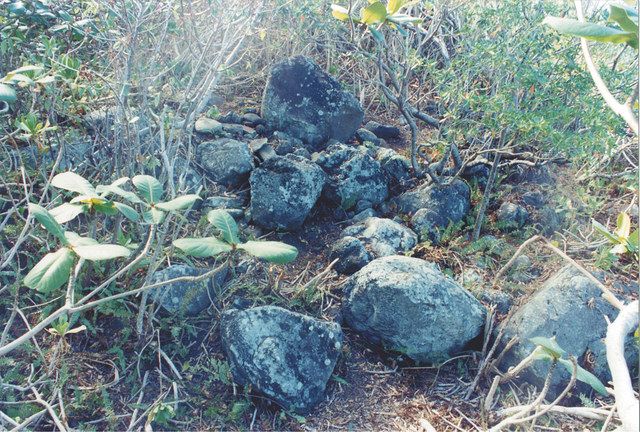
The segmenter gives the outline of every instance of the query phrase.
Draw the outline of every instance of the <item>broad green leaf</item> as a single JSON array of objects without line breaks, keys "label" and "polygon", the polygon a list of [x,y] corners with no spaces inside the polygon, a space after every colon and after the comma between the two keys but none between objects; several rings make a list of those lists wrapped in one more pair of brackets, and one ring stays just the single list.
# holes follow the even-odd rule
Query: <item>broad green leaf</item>
[{"label": "broad green leaf", "polygon": [[205,238],[188,238],[178,239],[173,242],[174,246],[181,250],[188,255],[196,257],[212,257],[224,252],[228,252],[232,250],[232,246],[217,238],[213,237],[207,237]]},{"label": "broad green leaf", "polygon": [[388,17],[389,21],[400,24],[418,24],[422,22],[422,18],[414,17],[409,15],[403,14],[396,14],[393,16]]},{"label": "broad green leaf", "polygon": [[385,6],[379,1],[377,1],[372,3],[361,11],[361,21],[367,25],[371,25],[378,24],[384,22],[387,16],[387,11]]},{"label": "broad green leaf", "polygon": [[143,218],[145,222],[156,225],[162,223],[165,216],[165,212],[153,207],[148,210],[143,212]]},{"label": "broad green leaf", "polygon": [[637,36],[635,33],[596,24],[578,21],[573,19],[561,18],[549,16],[542,22],[561,33],[577,36],[596,41],[605,42],[622,43],[626,43],[637,49],[638,45]]},{"label": "broad green leaf", "polygon": [[619,240],[616,236],[609,232],[607,228],[603,225],[598,222],[594,219],[592,219],[592,224],[593,228],[606,238],[611,242],[616,244]]},{"label": "broad green leaf", "polygon": [[76,233],[67,231],[65,232],[65,236],[72,247],[89,246],[98,244],[97,240],[87,237],[82,237]]},{"label": "broad green leaf", "polygon": [[105,197],[111,194],[119,196],[133,203],[140,203],[141,201],[137,195],[133,192],[124,190],[114,183],[110,185],[99,185],[96,189],[99,194],[101,194],[101,197]]},{"label": "broad green leaf", "polygon": [[132,178],[132,182],[145,199],[150,203],[157,203],[161,198],[163,194],[163,188],[159,181],[152,176],[144,175],[138,175]]},{"label": "broad green leaf", "polygon": [[15,102],[17,99],[17,94],[13,87],[3,83],[0,83],[0,101],[3,101],[9,103]]},{"label": "broad green leaf", "polygon": [[623,239],[628,238],[631,228],[631,220],[628,214],[622,211],[618,216],[617,221],[617,227],[614,233],[616,235]]},{"label": "broad green leaf", "polygon": [[559,358],[563,356],[565,352],[558,344],[555,338],[538,337],[534,337],[529,339],[533,344],[541,346],[543,348],[551,355],[555,358]]},{"label": "broad green leaf", "polygon": [[191,206],[196,200],[201,199],[198,195],[193,194],[181,196],[167,202],[157,203],[156,207],[162,210],[168,211],[172,211],[185,209]]},{"label": "broad green leaf", "polygon": [[347,9],[341,6],[334,4],[331,5],[332,12],[332,16],[337,19],[341,21],[345,21],[349,20],[349,16],[348,11]]},{"label": "broad green leaf", "polygon": [[637,14],[633,15],[634,10],[630,15],[629,10],[630,9],[623,6],[614,5],[610,5],[609,20],[617,23],[623,30],[635,33],[638,36],[638,23]]},{"label": "broad green leaf", "polygon": [[62,248],[57,251],[46,255],[36,264],[26,276],[23,283],[28,287],[35,290],[46,293],[51,292],[59,288],[67,282],[69,278],[74,259],[74,255],[69,248]]},{"label": "broad green leaf", "polygon": [[[595,376],[591,373],[578,365],[576,375],[576,379],[589,385],[595,390],[599,393],[604,396],[608,395],[607,391],[605,387],[601,381]],[[573,372],[573,365],[571,361],[566,359],[558,359],[559,363],[565,367],[570,374],[574,373]]]},{"label": "broad green leaf", "polygon": [[245,243],[238,245],[238,248],[242,249],[252,255],[274,263],[283,264],[293,261],[298,256],[298,250],[293,246],[284,243],[273,241],[249,241]]},{"label": "broad green leaf", "polygon": [[207,220],[220,231],[223,238],[226,242],[233,244],[239,244],[238,232],[238,228],[236,223],[232,216],[227,211],[220,209],[213,209],[207,215]]},{"label": "broad green leaf", "polygon": [[139,220],[139,215],[134,208],[131,207],[125,204],[117,202],[112,203],[118,211],[122,214],[128,219],[135,222]]},{"label": "broad green leaf", "polygon": [[35,217],[38,222],[44,226],[47,231],[62,241],[63,244],[68,244],[64,234],[64,230],[61,226],[49,212],[45,209],[37,204],[29,203],[28,208],[30,213]]},{"label": "broad green leaf", "polygon": [[90,184],[88,180],[77,174],[72,172],[66,172],[54,176],[51,182],[52,186],[85,195],[90,196],[97,196],[95,188]]},{"label": "broad green leaf", "polygon": [[99,261],[112,259],[120,257],[128,257],[131,252],[129,249],[123,246],[111,244],[96,244],[92,245],[73,247],[74,252],[80,257],[90,261]]},{"label": "broad green leaf", "polygon": [[382,33],[373,27],[369,25],[368,29],[372,35],[379,43],[384,44],[384,37]]},{"label": "broad green leaf", "polygon": [[387,10],[389,15],[392,15],[399,11],[405,4],[407,0],[389,0],[387,4]]},{"label": "broad green leaf", "polygon": [[43,66],[35,65],[26,65],[12,71],[7,75],[18,74],[22,74],[31,72],[35,72],[39,73],[44,70]]},{"label": "broad green leaf", "polygon": [[48,211],[54,218],[58,223],[62,224],[72,220],[80,214],[84,213],[87,207],[88,206],[81,204],[77,204],[65,203]]},{"label": "broad green leaf", "polygon": [[611,254],[620,255],[622,255],[628,252],[628,250],[626,242],[622,243],[620,243],[615,245],[610,251]]},{"label": "broad green leaf", "polygon": [[639,247],[639,232],[640,231],[636,230],[635,231],[631,233],[627,239],[627,244],[631,252],[637,252]]},{"label": "broad green leaf", "polygon": [[93,209],[98,212],[109,215],[113,215],[117,214],[118,211],[116,207],[113,202],[105,202],[103,203],[98,203],[93,205]]},{"label": "broad green leaf", "polygon": [[78,195],[70,200],[70,203],[79,203],[91,205],[91,206],[99,204],[103,204],[107,202],[107,200],[103,198],[95,196],[96,195]]}]

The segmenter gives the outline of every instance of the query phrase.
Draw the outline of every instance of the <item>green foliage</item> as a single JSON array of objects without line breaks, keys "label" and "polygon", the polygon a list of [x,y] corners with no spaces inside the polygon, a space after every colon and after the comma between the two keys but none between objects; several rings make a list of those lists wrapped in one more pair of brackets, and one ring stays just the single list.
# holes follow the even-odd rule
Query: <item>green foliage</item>
[{"label": "green foliage", "polygon": [[616,228],[612,234],[605,226],[593,219],[592,220],[592,224],[593,228],[610,242],[613,246],[610,251],[610,253],[618,255],[630,254],[635,256],[637,260],[639,249],[639,233],[638,228],[631,233],[631,219],[627,213],[622,212],[618,215]]},{"label": "green foliage", "polygon": [[178,239],[173,242],[174,246],[181,250],[188,255],[198,257],[213,257],[225,252],[230,252],[237,249],[243,250],[251,255],[273,263],[284,264],[293,261],[297,256],[298,252],[296,248],[281,242],[269,241],[248,241],[242,244],[238,237],[238,228],[234,219],[225,210],[215,209],[209,212],[207,216],[208,221],[219,231],[221,238],[214,237],[198,238],[186,238]]}]

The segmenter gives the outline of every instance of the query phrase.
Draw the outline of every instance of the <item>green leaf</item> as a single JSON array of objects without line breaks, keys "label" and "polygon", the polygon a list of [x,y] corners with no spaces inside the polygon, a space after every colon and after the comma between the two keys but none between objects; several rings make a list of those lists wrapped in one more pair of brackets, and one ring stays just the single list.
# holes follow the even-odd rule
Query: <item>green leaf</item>
[{"label": "green leaf", "polygon": [[120,257],[128,257],[131,252],[127,247],[110,244],[99,244],[97,243],[93,245],[79,246],[73,248],[73,251],[80,257],[90,261],[99,261],[112,259]]},{"label": "green leaf", "polygon": [[198,195],[193,194],[181,196],[167,202],[157,203],[156,207],[162,210],[168,211],[172,211],[185,209],[191,206],[196,200],[201,199]]},{"label": "green leaf", "polygon": [[97,193],[94,187],[90,184],[88,180],[77,174],[72,172],[66,172],[54,176],[51,182],[52,186],[62,189],[70,191],[89,196],[97,196]]},{"label": "green leaf", "polygon": [[52,209],[49,212],[54,218],[58,223],[62,224],[72,220],[80,214],[85,213],[87,206],[82,204],[77,204],[65,203]]},{"label": "green leaf", "polygon": [[368,29],[372,35],[379,43],[384,44],[384,37],[382,33],[373,27],[369,26]]},{"label": "green leaf", "polygon": [[[607,396],[608,394],[606,389],[602,382],[595,376],[591,373],[578,365],[576,375],[576,379],[589,385],[595,390],[603,396]],[[559,363],[565,367],[570,374],[574,373],[573,372],[573,365],[571,361],[566,359],[558,359]]]},{"label": "green leaf", "polygon": [[37,204],[29,203],[28,207],[29,213],[33,215],[39,223],[43,225],[47,231],[59,239],[62,243],[66,245],[67,241],[64,234],[64,230],[61,226],[49,212],[45,209]]},{"label": "green leaf", "polygon": [[424,21],[420,18],[404,14],[396,14],[393,16],[388,17],[388,20],[395,23],[400,24],[418,24]]},{"label": "green leaf", "polygon": [[638,20],[637,13],[631,9],[623,6],[614,5],[610,5],[609,16],[609,20],[617,23],[623,30],[635,33],[638,36]]},{"label": "green leaf", "polygon": [[69,248],[62,248],[57,251],[46,255],[36,264],[26,276],[23,283],[28,287],[44,293],[51,292],[59,288],[67,282],[69,278],[74,259],[74,255]]},{"label": "green leaf", "polygon": [[379,1],[377,1],[372,3],[361,11],[361,21],[367,25],[371,25],[378,24],[384,22],[387,16],[387,11],[385,6]]},{"label": "green leaf", "polygon": [[166,213],[153,207],[148,210],[143,212],[143,218],[145,222],[156,225],[162,223]]},{"label": "green leaf", "polygon": [[399,11],[405,4],[407,0],[389,0],[387,4],[387,10],[390,15],[392,15]]},{"label": "green leaf", "polygon": [[3,83],[0,83],[0,101],[3,101],[9,103],[15,102],[17,99],[17,94],[13,87]]},{"label": "green leaf", "polygon": [[331,5],[332,12],[332,16],[337,19],[341,21],[345,21],[349,20],[349,16],[348,11],[347,9],[341,6],[334,4]]},{"label": "green leaf", "polygon": [[622,211],[618,216],[617,221],[617,227],[614,233],[616,235],[622,239],[628,238],[630,233],[631,227],[631,220],[628,214]]},{"label": "green leaf", "polygon": [[605,42],[622,43],[626,43],[637,49],[638,45],[636,33],[596,24],[583,22],[572,19],[554,17],[549,15],[543,22],[560,33],[577,36],[596,41]]},{"label": "green leaf", "polygon": [[135,222],[139,220],[139,215],[134,208],[131,207],[125,204],[117,202],[112,203],[118,211],[122,214],[128,219]]},{"label": "green leaf", "polygon": [[238,232],[238,228],[236,223],[232,216],[227,211],[220,209],[213,209],[207,215],[207,220],[220,231],[223,238],[226,242],[233,244],[239,244]]},{"label": "green leaf", "polygon": [[298,256],[298,250],[293,246],[281,242],[271,241],[249,241],[245,243],[238,245],[238,248],[242,249],[252,255],[274,263],[283,264],[293,261]]},{"label": "green leaf", "polygon": [[72,247],[89,246],[98,244],[97,240],[87,237],[83,237],[73,232],[65,231],[65,236]]},{"label": "green leaf", "polygon": [[540,346],[547,352],[556,359],[562,357],[566,353],[558,344],[555,338],[537,337],[528,339],[534,344]]},{"label": "green leaf", "polygon": [[[109,185],[99,185],[96,189],[99,194],[101,194],[101,197],[105,197],[112,194],[119,196],[133,203],[138,203],[142,202],[138,196],[134,193],[120,188],[120,184],[116,184],[119,180]],[[126,177],[123,179],[128,180]]]},{"label": "green leaf", "polygon": [[163,194],[163,188],[159,181],[152,176],[144,175],[138,175],[132,178],[132,182],[148,203],[157,203],[161,198]]},{"label": "green leaf", "polygon": [[207,237],[203,238],[188,238],[178,239],[173,242],[174,246],[191,256],[198,257],[212,257],[224,252],[228,252],[232,250],[232,246],[217,238],[213,237]]},{"label": "green leaf", "polygon": [[109,201],[102,203],[97,203],[93,204],[93,209],[98,212],[108,215],[113,215],[117,214],[118,210],[113,202],[107,202]]},{"label": "green leaf", "polygon": [[592,219],[592,224],[593,228],[606,238],[611,242],[613,243],[617,243],[620,241],[619,240],[616,236],[609,232],[607,228],[603,225],[598,222],[594,219]]},{"label": "green leaf", "polygon": [[627,245],[630,251],[633,252],[638,252],[639,244],[639,232],[640,231],[636,230],[635,231],[631,233],[627,239]]}]

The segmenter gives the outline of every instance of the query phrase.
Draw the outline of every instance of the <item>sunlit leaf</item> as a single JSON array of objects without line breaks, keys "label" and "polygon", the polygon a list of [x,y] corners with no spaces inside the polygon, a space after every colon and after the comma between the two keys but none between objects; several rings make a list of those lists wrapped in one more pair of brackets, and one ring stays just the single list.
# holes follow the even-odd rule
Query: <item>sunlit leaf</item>
[{"label": "sunlit leaf", "polygon": [[203,238],[188,238],[178,239],[173,242],[174,246],[191,256],[198,257],[212,257],[224,252],[228,252],[232,250],[232,246],[229,244],[215,237],[207,237]]},{"label": "sunlit leaf", "polygon": [[62,224],[72,220],[80,214],[81,214],[88,208],[84,205],[80,204],[65,203],[48,211],[54,218],[58,223]]},{"label": "sunlit leaf", "polygon": [[227,211],[220,209],[213,209],[207,215],[207,220],[219,230],[224,240],[232,244],[239,244],[238,232],[238,228],[236,223],[232,216]]},{"label": "sunlit leaf", "polygon": [[125,204],[117,202],[112,203],[116,209],[128,219],[135,222],[139,220],[139,215],[135,209]]},{"label": "sunlit leaf", "polygon": [[601,224],[594,219],[592,219],[592,225],[594,229],[602,235],[608,240],[613,243],[617,243],[619,239],[614,235],[610,232],[608,230],[605,226]]},{"label": "sunlit leaf", "polygon": [[29,213],[33,215],[39,223],[43,225],[47,231],[62,241],[63,244],[68,244],[64,234],[64,230],[59,223],[55,220],[54,216],[50,214],[47,210],[37,204],[29,203],[28,207]]},{"label": "sunlit leaf", "polygon": [[635,33],[638,36],[638,17],[634,10],[621,5],[610,5],[609,16],[609,20],[617,23],[623,30]]},{"label": "sunlit leaf", "polygon": [[613,233],[623,239],[625,239],[629,236],[631,228],[631,220],[628,214],[622,211],[618,216],[617,221],[617,228]]},{"label": "sunlit leaf", "polygon": [[554,338],[539,337],[535,337],[529,339],[533,344],[538,345],[545,349],[549,354],[556,358],[562,357],[566,352],[562,349]]},{"label": "sunlit leaf", "polygon": [[[607,396],[608,392],[603,384],[598,378],[588,371],[578,365],[576,373],[576,379],[587,384],[603,396]],[[566,359],[558,359],[559,363],[565,367],[570,374],[574,373],[573,372],[573,365],[571,361]]]},{"label": "sunlit leaf", "polygon": [[162,210],[169,211],[174,211],[189,208],[196,200],[201,199],[198,195],[192,194],[188,195],[180,196],[174,199],[167,202],[157,203],[156,207]]},{"label": "sunlit leaf", "polygon": [[334,4],[331,5],[332,12],[332,16],[337,19],[341,21],[345,21],[349,20],[349,16],[348,11],[347,9],[341,6]]},{"label": "sunlit leaf", "polygon": [[152,176],[144,175],[138,175],[132,178],[133,183],[143,197],[150,203],[157,203],[162,198],[163,192],[163,188],[159,181]]},{"label": "sunlit leaf", "polygon": [[626,43],[637,49],[638,47],[637,35],[633,32],[631,32],[597,24],[579,21],[574,19],[562,18],[547,16],[543,22],[560,33],[577,36],[596,41],[618,43]]},{"label": "sunlit leaf", "polygon": [[379,1],[377,1],[372,3],[361,11],[361,21],[368,25],[372,25],[382,23],[386,19],[387,15],[387,11],[385,6]]},{"label": "sunlit leaf", "polygon": [[238,248],[244,250],[252,255],[266,260],[270,262],[281,264],[285,264],[294,260],[298,256],[298,251],[295,247],[284,243],[273,241],[248,241],[248,242],[238,245]]},{"label": "sunlit leaf", "polygon": [[17,94],[13,87],[3,83],[0,83],[0,101],[3,101],[9,103],[15,102],[17,99]]},{"label": "sunlit leaf", "polygon": [[163,221],[165,216],[165,212],[153,207],[148,210],[143,212],[143,217],[144,221],[150,224],[159,224]]},{"label": "sunlit leaf", "polygon": [[72,265],[75,257],[69,248],[62,248],[57,251],[47,254],[37,263],[25,277],[24,284],[28,287],[44,293],[51,292],[59,288],[67,282],[69,278]]},{"label": "sunlit leaf", "polygon": [[73,249],[76,254],[82,258],[92,261],[99,261],[112,259],[120,257],[128,257],[131,252],[129,249],[123,246],[110,244],[96,244],[92,245],[74,247]]},{"label": "sunlit leaf", "polygon": [[65,172],[54,176],[51,182],[52,186],[85,195],[90,196],[97,196],[95,188],[91,185],[89,181],[77,174],[72,172]]}]

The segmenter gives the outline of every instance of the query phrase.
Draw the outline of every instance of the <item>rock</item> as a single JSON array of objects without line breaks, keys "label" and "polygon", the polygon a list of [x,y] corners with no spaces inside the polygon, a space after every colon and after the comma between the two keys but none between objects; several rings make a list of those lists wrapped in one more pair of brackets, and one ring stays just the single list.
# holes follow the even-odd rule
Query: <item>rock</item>
[{"label": "rock", "polygon": [[361,269],[363,267],[370,262],[371,258],[362,241],[354,237],[347,236],[338,240],[331,249],[329,260],[332,261],[337,258],[339,259],[334,268],[338,273],[350,275]]},{"label": "rock", "polygon": [[242,123],[252,127],[255,127],[262,124],[266,123],[265,120],[255,113],[247,112],[249,113],[245,113],[242,117]]},{"label": "rock", "polygon": [[397,127],[390,125],[385,125],[374,121],[370,121],[365,124],[365,129],[369,130],[379,138],[386,139],[391,139],[396,138],[400,136],[400,131]]},{"label": "rock", "polygon": [[365,200],[361,200],[356,203],[356,205],[353,210],[355,211],[353,212],[359,213],[367,209],[372,208],[373,204],[369,201]]},{"label": "rock", "polygon": [[378,215],[377,214],[376,211],[371,208],[368,208],[358,213],[351,218],[351,221],[354,223],[362,221],[370,217],[374,217]]},{"label": "rock", "polygon": [[216,182],[226,185],[236,186],[244,182],[254,167],[253,156],[247,143],[227,138],[222,138],[212,141],[204,142],[199,145],[197,149],[197,155],[198,161],[210,178]]},{"label": "rock", "polygon": [[311,154],[307,149],[303,148],[296,148],[292,154],[302,157],[306,159],[311,160],[312,155]]},{"label": "rock", "polygon": [[482,274],[473,268],[466,268],[456,277],[456,281],[462,286],[466,288],[470,288],[484,285],[484,278]]},{"label": "rock", "polygon": [[303,148],[303,144],[302,141],[287,134],[281,131],[274,131],[272,138],[277,142],[276,147],[276,154],[283,156],[287,154],[292,153],[299,148]]},{"label": "rock", "polygon": [[261,161],[268,159],[277,155],[275,151],[272,146],[268,144],[266,138],[259,139],[254,139],[249,142],[249,146],[253,154]]},{"label": "rock", "polygon": [[355,206],[358,201],[363,200],[369,201],[374,206],[381,203],[387,198],[388,192],[387,182],[382,171],[380,164],[371,156],[370,151],[363,147],[353,147],[338,143],[329,146],[324,152],[314,155],[313,160],[329,175],[323,195],[331,204],[338,205],[347,211]]},{"label": "rock", "polygon": [[546,199],[544,195],[541,191],[530,191],[522,194],[522,201],[524,204],[538,209],[543,207],[546,202]]},{"label": "rock", "polygon": [[491,166],[482,162],[468,165],[463,171],[461,177],[471,183],[475,182],[480,188],[482,191],[485,188],[490,174]]},{"label": "rock", "polygon": [[352,136],[363,120],[364,113],[357,99],[351,94],[342,90],[340,83],[333,78],[307,57],[297,56],[277,63],[272,69],[264,91],[261,111],[263,118],[274,125],[276,129],[282,130],[295,137],[300,139],[312,150],[319,150],[328,139],[335,139],[339,141],[346,141]]},{"label": "rock", "polygon": [[242,117],[237,113],[233,111],[229,111],[224,115],[219,116],[218,119],[220,122],[225,123],[238,124],[242,123]]},{"label": "rock", "polygon": [[361,143],[370,142],[376,146],[380,145],[381,141],[374,133],[364,128],[356,129],[355,136],[357,141]]},{"label": "rock", "polygon": [[428,240],[436,244],[440,241],[441,232],[450,225],[462,221],[470,209],[470,188],[464,181],[456,179],[449,183],[439,185],[435,184],[421,187],[416,190],[407,192],[396,198],[395,202],[399,210],[404,213],[414,213],[411,222],[414,229],[419,235],[422,240]]},{"label": "rock", "polygon": [[502,229],[507,230],[511,230],[520,228],[524,226],[528,219],[529,215],[528,211],[520,205],[508,202],[504,202],[497,211],[497,219]]},{"label": "rock", "polygon": [[372,217],[346,228],[341,233],[342,237],[349,236],[357,238],[365,243],[374,257],[380,257],[392,255],[408,251],[417,245],[418,237],[412,230],[400,224],[389,219]]},{"label": "rock", "polygon": [[323,398],[326,385],[332,373],[342,348],[343,333],[339,324],[320,320],[273,306],[263,306],[240,311],[233,309],[223,313],[221,321],[222,345],[227,356],[235,382],[241,385],[250,385],[286,409],[302,413],[307,412]]},{"label": "rock", "polygon": [[555,232],[560,230],[564,223],[564,219],[563,214],[559,212],[554,208],[549,206],[546,206],[540,210],[537,219],[537,223],[538,227],[542,234],[548,237],[552,236]]},{"label": "rock", "polygon": [[497,313],[503,315],[508,314],[513,304],[513,300],[511,296],[505,292],[488,288],[483,289],[476,289],[471,291],[480,301],[488,306],[495,305]]},{"label": "rock", "polygon": [[255,132],[253,130],[241,124],[229,123],[224,123],[221,130],[229,136],[240,138],[244,137],[246,135],[248,138],[251,137],[251,132]]},{"label": "rock", "polygon": [[219,134],[223,129],[223,125],[219,121],[204,117],[200,117],[195,123],[195,131],[199,133],[214,134]]},{"label": "rock", "polygon": [[106,132],[112,127],[116,117],[116,107],[104,107],[99,109],[88,112],[83,119],[88,130],[93,133]]},{"label": "rock", "polygon": [[443,274],[432,264],[420,259],[401,256],[389,256],[374,260],[350,277],[344,287],[343,315],[346,323],[353,329],[374,343],[381,344],[389,350],[398,351],[418,362],[439,362],[458,352],[481,333],[484,325],[484,308],[475,298],[451,279]]},{"label": "rock", "polygon": [[196,193],[204,181],[202,175],[191,166],[187,161],[187,160],[181,157],[176,157],[173,168],[174,176],[174,182],[178,192],[185,193]]},{"label": "rock", "polygon": [[237,196],[213,196],[205,199],[202,205],[203,208],[208,209],[241,209],[244,204],[244,200]]},{"label": "rock", "polygon": [[[170,313],[183,313],[190,316],[196,315],[204,310],[211,305],[211,299],[215,295],[214,286],[220,287],[225,281],[227,274],[227,269],[225,268],[213,278],[197,282],[178,282],[152,289],[149,293],[149,297],[156,303],[160,305]],[[208,269],[199,269],[185,265],[179,264],[175,264],[155,272],[148,283],[152,284],[184,276],[198,276],[208,271]]]},{"label": "rock", "polygon": [[406,184],[411,178],[411,163],[409,159],[388,148],[379,148],[376,153],[376,158],[380,163],[386,178],[391,184]]},{"label": "rock", "polygon": [[515,184],[526,183],[539,184],[537,185],[553,184],[555,181],[547,165],[537,166],[515,165],[507,177],[507,181]]},{"label": "rock", "polygon": [[264,228],[292,230],[300,228],[321,194],[325,180],[325,174],[318,166],[304,158],[293,155],[287,155],[286,157],[276,156],[266,160],[261,166],[253,171],[250,178],[251,192],[250,210],[253,221]]},{"label": "rock", "polygon": [[[528,356],[535,347],[528,339],[535,337],[555,337],[560,347],[577,358],[580,365],[595,374],[604,384],[611,378],[607,368],[603,342],[607,329],[605,314],[612,322],[617,315],[616,310],[603,299],[599,288],[579,271],[571,266],[566,266],[552,277],[522,306],[514,313],[509,321],[501,325],[504,331],[503,344],[513,337],[519,337],[519,342],[505,356],[499,368],[504,371],[520,362],[524,357]],[[536,361],[520,375],[519,381],[535,385],[541,389],[549,368],[549,363],[544,361]],[[570,375],[563,367],[557,367],[552,376],[548,400],[555,398],[568,382]],[[637,369],[637,350],[632,349],[625,352],[636,357],[627,359],[627,363]],[[572,393],[587,392],[589,388],[578,382],[578,388]],[[588,357],[589,365],[583,361]]]}]

